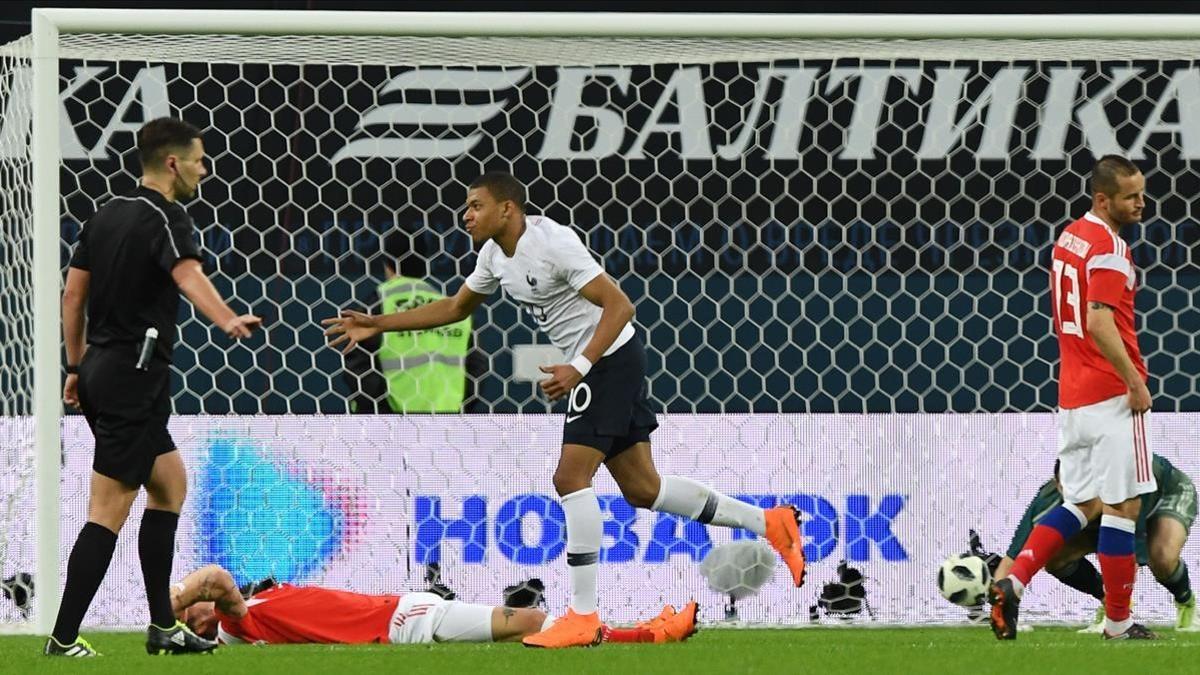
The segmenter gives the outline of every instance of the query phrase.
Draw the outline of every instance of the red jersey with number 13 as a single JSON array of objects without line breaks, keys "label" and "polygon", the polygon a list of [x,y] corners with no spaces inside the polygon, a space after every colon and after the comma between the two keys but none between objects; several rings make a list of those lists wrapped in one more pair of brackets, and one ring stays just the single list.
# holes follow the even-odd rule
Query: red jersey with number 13
[{"label": "red jersey with number 13", "polygon": [[1096,403],[1127,393],[1128,389],[1114,367],[1102,354],[1087,329],[1087,307],[1090,302],[1100,302],[1113,308],[1115,324],[1129,356],[1144,381],[1147,373],[1136,339],[1134,316],[1134,296],[1136,289],[1136,276],[1128,244],[1097,216],[1089,212],[1068,226],[1059,236],[1053,249],[1050,284],[1054,325],[1060,349],[1059,388],[1059,407],[1071,409]]}]

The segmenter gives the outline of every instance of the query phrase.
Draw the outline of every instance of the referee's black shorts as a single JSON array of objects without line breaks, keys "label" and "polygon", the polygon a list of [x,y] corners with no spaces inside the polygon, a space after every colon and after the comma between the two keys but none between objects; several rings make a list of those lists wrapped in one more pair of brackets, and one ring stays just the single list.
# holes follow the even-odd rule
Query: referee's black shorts
[{"label": "referee's black shorts", "polygon": [[612,354],[600,359],[583,379],[570,391],[563,435],[563,444],[576,444],[594,448],[602,452],[608,460],[637,443],[648,441],[651,433],[658,426],[655,415],[648,402],[647,366],[644,346],[638,338],[634,337]]},{"label": "referee's black shorts", "polygon": [[177,449],[166,427],[172,407],[169,394],[170,374],[169,365],[155,359],[147,371],[136,369],[137,344],[88,348],[79,367],[78,393],[82,410],[95,438],[93,469],[100,474],[134,487],[147,484],[157,456]]}]

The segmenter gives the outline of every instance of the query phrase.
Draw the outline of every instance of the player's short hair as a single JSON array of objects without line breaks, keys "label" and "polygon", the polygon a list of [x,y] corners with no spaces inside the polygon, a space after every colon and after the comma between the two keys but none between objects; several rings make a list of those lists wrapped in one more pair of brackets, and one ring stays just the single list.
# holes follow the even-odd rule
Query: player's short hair
[{"label": "player's short hair", "polygon": [[170,117],[165,117],[152,120],[144,124],[139,130],[137,138],[138,156],[143,169],[160,165],[171,152],[187,149],[194,139],[202,138],[201,131],[195,126],[183,120]]},{"label": "player's short hair", "polygon": [[498,171],[488,171],[470,183],[469,189],[484,187],[498,201],[512,201],[522,213],[526,213],[526,191],[524,185],[510,173]]},{"label": "player's short hair", "polygon": [[1102,157],[1096,161],[1092,170],[1091,185],[1093,193],[1103,193],[1111,197],[1119,191],[1119,178],[1136,175],[1141,172],[1132,161],[1125,157],[1118,155],[1110,154]]}]

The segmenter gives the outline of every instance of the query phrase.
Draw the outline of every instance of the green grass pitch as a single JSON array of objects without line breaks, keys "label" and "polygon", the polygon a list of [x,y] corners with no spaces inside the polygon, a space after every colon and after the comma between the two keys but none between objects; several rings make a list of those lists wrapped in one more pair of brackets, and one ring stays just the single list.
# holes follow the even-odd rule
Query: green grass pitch
[{"label": "green grass pitch", "polygon": [[399,646],[224,646],[211,656],[153,657],[145,655],[141,635],[129,633],[84,633],[103,656],[92,660],[49,659],[40,655],[41,637],[0,637],[0,673],[111,673],[121,675],[176,672],[186,675],[210,673],[225,675],[400,673],[542,673],[624,675],[651,673],[698,675],[709,673],[868,673],[872,675],[907,673],[1021,674],[1026,673],[1134,673],[1200,673],[1200,635],[1163,630],[1159,642],[1103,643],[1098,635],[1077,635],[1073,629],[1040,627],[1011,643],[997,643],[986,627],[976,628],[911,628],[891,629],[811,628],[796,630],[703,630],[687,643],[666,645],[604,645],[598,648],[554,651],[530,650],[514,644],[491,645],[456,644]]}]

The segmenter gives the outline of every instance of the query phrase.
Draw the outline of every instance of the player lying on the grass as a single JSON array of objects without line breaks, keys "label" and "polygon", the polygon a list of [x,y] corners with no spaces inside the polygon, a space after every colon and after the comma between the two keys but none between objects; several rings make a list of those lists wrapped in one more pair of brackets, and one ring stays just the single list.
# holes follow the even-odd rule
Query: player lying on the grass
[{"label": "player lying on the grass", "polygon": [[[1189,477],[1163,457],[1152,455],[1152,468],[1157,484],[1156,491],[1141,495],[1142,503],[1135,534],[1135,552],[1139,566],[1148,564],[1157,581],[1173,595],[1177,612],[1176,630],[1192,632],[1200,631],[1195,612],[1196,600],[1191,588],[1187,567],[1180,555],[1197,513],[1197,495],[1195,486]],[[1099,521],[1092,521],[1086,528],[1066,542],[1057,554],[1046,564],[1046,570],[1063,583],[1103,602],[1106,596],[1100,573],[1085,556],[1097,551]],[[1054,478],[1043,484],[1027,508],[1015,532],[1009,548],[996,570],[996,579],[1006,577],[1016,557],[1024,546],[1035,521],[1062,503],[1059,466],[1056,461]],[[1097,632],[1103,629],[1103,603],[1098,611],[1098,622],[1084,631]]]},{"label": "player lying on the grass", "polygon": [[[541,630],[550,623],[546,614],[538,609],[486,606],[445,599],[433,593],[419,592],[390,595],[372,595],[308,586],[275,584],[244,599],[231,574],[218,565],[208,565],[193,572],[172,587],[171,598],[174,611],[193,631],[226,644],[254,643],[299,644],[309,643],[364,644],[370,643],[413,644],[437,642],[487,642],[518,641]],[[678,613],[669,605],[656,617],[630,629],[604,627],[603,642],[681,642],[696,632],[697,604],[691,601]]]}]

